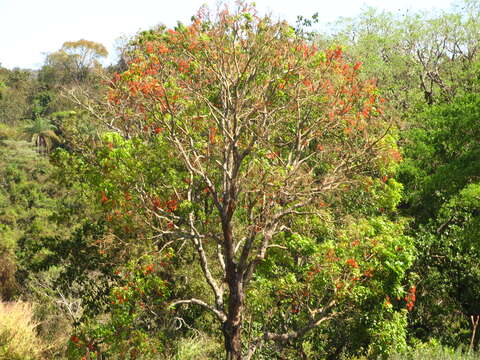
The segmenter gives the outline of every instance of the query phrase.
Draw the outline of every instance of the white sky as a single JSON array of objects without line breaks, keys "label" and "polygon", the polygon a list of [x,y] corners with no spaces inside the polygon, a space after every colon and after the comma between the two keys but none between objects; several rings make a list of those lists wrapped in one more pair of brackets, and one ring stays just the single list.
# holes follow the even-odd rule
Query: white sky
[{"label": "white sky", "polygon": [[[217,0],[0,0],[0,65],[9,68],[15,67],[37,69],[44,63],[45,54],[58,50],[64,42],[85,39],[102,43],[108,48],[110,53],[114,54],[115,40],[122,35],[131,35],[160,23],[173,27],[178,20],[188,24],[190,18],[202,4],[216,5]],[[364,7],[369,6],[394,11],[399,11],[421,9],[448,8],[452,0],[256,0],[257,8],[262,12],[271,11],[275,17],[287,19],[291,23],[295,22],[297,15],[308,17],[318,11],[321,23],[331,22],[342,16],[355,16]]]}]

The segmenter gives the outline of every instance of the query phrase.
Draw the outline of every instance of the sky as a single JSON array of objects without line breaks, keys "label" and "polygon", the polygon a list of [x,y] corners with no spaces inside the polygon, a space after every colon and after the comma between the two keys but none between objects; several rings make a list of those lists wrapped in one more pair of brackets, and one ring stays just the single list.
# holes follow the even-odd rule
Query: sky
[{"label": "sky", "polygon": [[[101,43],[106,46],[110,53],[107,63],[115,60],[115,45],[120,37],[129,36],[158,24],[164,24],[170,27],[175,25],[178,20],[188,24],[190,17],[204,4],[214,7],[218,0],[64,0],[0,0],[0,65],[10,69],[16,67],[34,69],[40,68],[44,62],[46,55],[59,49],[65,41],[73,41],[84,39]],[[332,22],[341,17],[349,17],[357,15],[362,9],[369,6],[384,10],[399,12],[407,10],[428,10],[449,8],[452,0],[255,0],[256,4],[261,13],[271,12],[274,17],[294,23],[298,15],[309,17],[318,11],[321,25]]]}]

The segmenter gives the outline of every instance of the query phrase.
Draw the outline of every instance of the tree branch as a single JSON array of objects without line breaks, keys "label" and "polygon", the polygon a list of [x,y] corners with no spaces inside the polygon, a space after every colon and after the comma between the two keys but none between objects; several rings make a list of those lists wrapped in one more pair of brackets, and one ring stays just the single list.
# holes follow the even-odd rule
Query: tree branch
[{"label": "tree branch", "polygon": [[213,312],[222,323],[226,321],[227,318],[225,313],[221,310],[216,309],[212,306],[201,300],[194,298],[189,299],[177,300],[176,300],[170,303],[169,306],[171,307],[182,304],[194,304],[199,305]]}]

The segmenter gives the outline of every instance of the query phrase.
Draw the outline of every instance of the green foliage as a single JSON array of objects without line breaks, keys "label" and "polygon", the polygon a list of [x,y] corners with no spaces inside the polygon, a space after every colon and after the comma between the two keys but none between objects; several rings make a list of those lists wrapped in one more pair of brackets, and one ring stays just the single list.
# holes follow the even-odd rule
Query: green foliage
[{"label": "green foliage", "polygon": [[404,183],[407,196],[403,207],[405,212],[415,217],[415,226],[417,237],[418,260],[415,267],[417,272],[422,275],[422,281],[419,287],[419,303],[411,322],[413,334],[423,340],[435,337],[447,344],[454,347],[467,342],[470,332],[469,316],[479,312],[476,299],[480,293],[477,283],[480,279],[477,264],[480,247],[478,241],[478,169],[480,151],[479,147],[478,118],[480,114],[480,98],[477,92],[458,96],[449,103],[441,104],[427,108],[417,116],[416,121],[423,125],[406,133],[405,160],[400,169],[400,179]]},{"label": "green foliage", "polygon": [[474,64],[478,59],[478,35],[480,27],[478,1],[458,1],[453,9],[445,11],[392,13],[379,11],[373,8],[368,8],[356,18],[344,18],[337,23],[331,41],[346,45],[346,50],[352,57],[363,62],[365,74],[377,78],[382,93],[396,110],[390,114],[407,122],[410,115],[415,113],[423,104],[433,104],[449,101],[457,95],[478,91],[478,67]]},{"label": "green foliage", "polygon": [[20,136],[19,131],[19,129],[5,124],[0,124],[0,140],[18,140]]},{"label": "green foliage", "polygon": [[[248,305],[255,322],[251,322],[252,329],[261,329],[261,324],[268,323],[280,327],[301,322],[302,318],[308,316],[308,309],[314,308],[332,293],[337,294],[336,316],[283,354],[290,353],[300,355],[306,341],[314,359],[334,356],[367,353],[373,358],[384,357],[390,353],[405,348],[406,310],[399,310],[406,307],[406,301],[394,299],[404,298],[408,292],[404,283],[406,272],[413,262],[413,240],[403,235],[403,225],[393,223],[383,216],[351,223],[343,229],[336,229],[329,234],[319,227],[317,235],[324,234],[316,240],[295,234],[284,234],[284,240],[278,240],[279,249],[272,248],[272,255],[264,262],[251,290]],[[273,353],[265,352],[270,358],[275,358]]]},{"label": "green foliage", "polygon": [[176,346],[176,353],[167,360],[199,360],[222,359],[219,355],[222,351],[221,345],[213,339],[201,333],[194,336],[179,339],[178,343]]},{"label": "green foliage", "polygon": [[125,265],[115,271],[116,279],[115,285],[110,289],[107,308],[103,310],[105,314],[95,318],[89,317],[76,330],[70,341],[70,357],[74,359],[88,351],[97,351],[106,357],[120,357],[126,359],[149,359],[162,352],[162,335],[159,331],[161,313],[165,311],[165,298],[168,297],[169,287],[168,281],[161,279],[166,275],[168,266],[168,259],[155,256],[144,256]]},{"label": "green foliage", "polygon": [[33,120],[46,116],[49,112],[49,108],[53,99],[54,95],[51,91],[41,91],[34,95],[35,96],[33,100],[32,117]]},{"label": "green foliage", "polygon": [[441,104],[427,109],[419,115],[416,121],[423,124],[421,128],[412,129],[407,135],[408,144],[405,148],[405,155],[407,159],[401,169],[400,176],[409,191],[407,200],[419,216],[427,217],[437,213],[441,205],[470,182],[474,180],[479,171],[478,167],[480,151],[478,144],[480,134],[477,120],[480,115],[480,95],[475,93],[457,97],[452,103]]},{"label": "green foliage", "polygon": [[4,274],[2,278],[2,297],[10,298],[13,294],[15,287],[14,273],[16,265],[13,254],[17,249],[17,241],[28,233],[34,238],[54,233],[56,228],[50,218],[54,211],[56,202],[53,196],[58,193],[55,185],[48,179],[53,169],[46,158],[40,156],[28,143],[23,141],[3,140],[0,144],[0,177],[2,181],[0,185],[0,247],[2,255],[2,267]]},{"label": "green foliage", "polygon": [[19,124],[25,119],[29,118],[32,112],[32,104],[30,100],[33,93],[35,92],[37,83],[36,83],[34,75],[31,71],[18,69],[12,70],[4,69],[0,67],[0,81],[2,85],[0,88],[0,123],[10,125],[10,126]]}]

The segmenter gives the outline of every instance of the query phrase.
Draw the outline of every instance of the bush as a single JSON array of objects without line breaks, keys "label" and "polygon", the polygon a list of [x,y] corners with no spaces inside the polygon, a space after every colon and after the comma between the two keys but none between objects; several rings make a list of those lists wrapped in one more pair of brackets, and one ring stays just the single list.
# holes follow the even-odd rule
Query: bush
[{"label": "bush", "polygon": [[36,331],[37,324],[33,321],[33,312],[31,304],[23,302],[14,302],[10,303],[0,303],[0,360],[33,360],[40,359],[42,352],[47,348],[37,336]]}]

